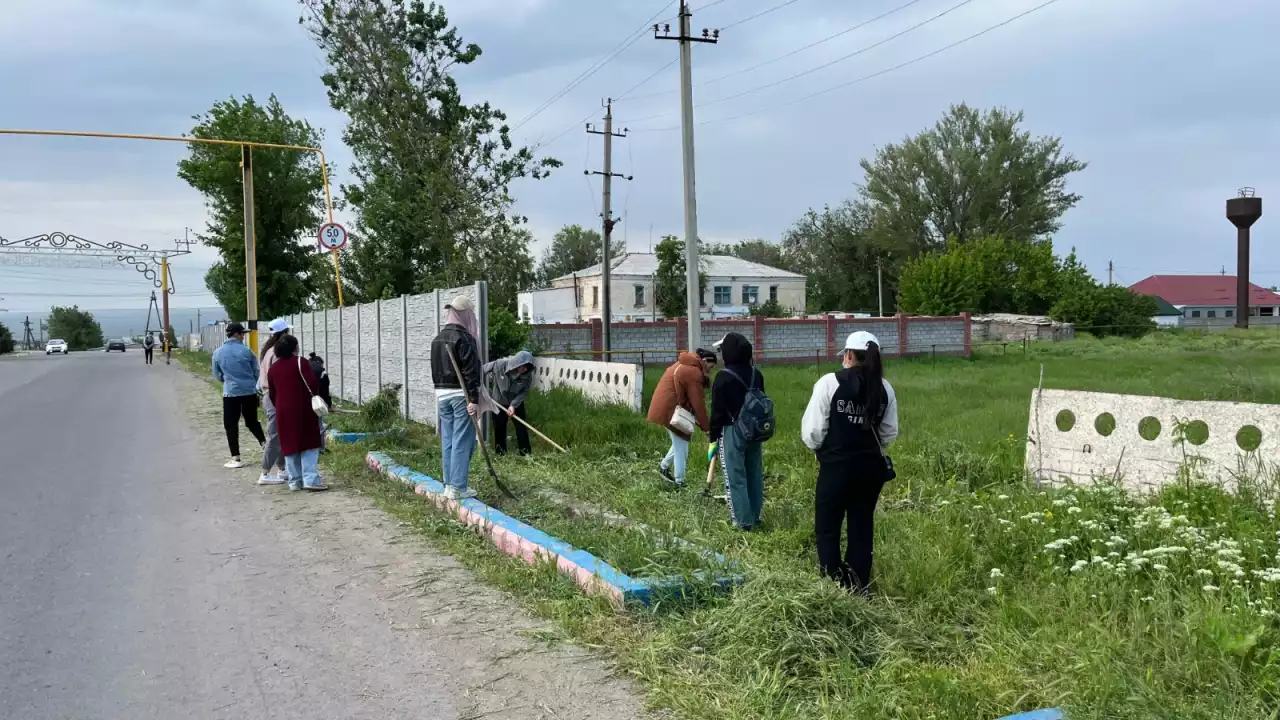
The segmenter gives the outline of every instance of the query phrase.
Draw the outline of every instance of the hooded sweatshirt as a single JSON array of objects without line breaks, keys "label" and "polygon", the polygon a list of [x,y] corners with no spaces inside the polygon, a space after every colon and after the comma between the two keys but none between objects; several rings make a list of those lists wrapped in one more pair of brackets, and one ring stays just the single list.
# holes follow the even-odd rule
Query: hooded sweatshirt
[{"label": "hooded sweatshirt", "polygon": [[[533,357],[530,351],[522,350],[511,357],[498,359],[484,365],[482,373],[482,383],[488,388],[492,398],[507,407],[514,407],[522,404],[533,383]],[[530,371],[519,375],[513,373],[521,366],[529,366]]]},{"label": "hooded sweatshirt", "polygon": [[723,369],[716,374],[711,390],[710,441],[719,441],[725,427],[734,424],[744,403],[748,384],[763,391],[765,387],[764,376],[752,364],[752,347],[745,337],[738,333],[728,333],[720,347]]}]

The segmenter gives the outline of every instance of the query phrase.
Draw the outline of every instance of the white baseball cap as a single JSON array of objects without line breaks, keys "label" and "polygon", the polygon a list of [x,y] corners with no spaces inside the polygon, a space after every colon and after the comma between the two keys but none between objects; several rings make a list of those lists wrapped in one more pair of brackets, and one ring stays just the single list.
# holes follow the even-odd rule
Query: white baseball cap
[{"label": "white baseball cap", "polygon": [[272,320],[268,325],[268,331],[273,334],[285,331],[291,329],[291,325],[287,319],[282,317]]},{"label": "white baseball cap", "polygon": [[712,343],[712,348],[718,352],[728,336],[728,332],[722,338]]},{"label": "white baseball cap", "polygon": [[865,331],[858,331],[848,335],[843,350],[864,351],[868,348],[868,344],[873,343],[879,346],[879,340],[872,334]]},{"label": "white baseball cap", "polygon": [[445,305],[446,309],[452,309],[464,312],[474,310],[474,303],[472,299],[465,295],[459,295]]}]

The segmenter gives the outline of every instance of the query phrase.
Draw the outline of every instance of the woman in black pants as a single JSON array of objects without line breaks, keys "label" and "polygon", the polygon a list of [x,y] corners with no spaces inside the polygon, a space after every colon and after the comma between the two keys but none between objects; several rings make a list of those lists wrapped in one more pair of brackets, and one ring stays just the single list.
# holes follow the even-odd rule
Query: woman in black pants
[{"label": "woman in black pants", "polygon": [[[864,593],[869,591],[873,553],[874,513],[882,487],[891,477],[891,466],[883,452],[898,436],[897,404],[893,387],[883,379],[879,343],[869,332],[855,332],[848,337],[842,354],[843,370],[823,376],[816,384],[802,420],[802,439],[816,454],[819,464],[815,501],[815,529],[819,562],[822,573],[849,589]],[[847,521],[848,537],[844,557],[840,557],[840,535]]]},{"label": "woman in black pants", "polygon": [[243,326],[238,323],[230,323],[226,329],[227,340],[214,353],[212,359],[212,375],[223,384],[223,418],[231,459],[224,467],[232,469],[245,467],[240,455],[238,425],[242,418],[246,427],[260,444],[265,444],[265,437],[258,416],[259,399],[257,388],[259,371],[257,357],[244,343],[246,332]]}]

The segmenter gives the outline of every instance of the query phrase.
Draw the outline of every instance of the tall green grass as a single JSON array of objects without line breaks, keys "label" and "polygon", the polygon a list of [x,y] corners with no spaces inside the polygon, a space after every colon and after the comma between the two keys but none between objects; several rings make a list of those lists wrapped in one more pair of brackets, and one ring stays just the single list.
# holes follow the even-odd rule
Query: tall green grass
[{"label": "tall green grass", "polygon": [[[335,450],[333,469],[497,584],[516,594],[582,644],[609,649],[647,687],[653,702],[687,718],[987,718],[1043,706],[1064,706],[1072,718],[1273,718],[1280,712],[1280,630],[1276,621],[1280,549],[1274,477],[1259,477],[1242,499],[1205,486],[1179,484],[1152,498],[1131,498],[1107,486],[1036,491],[1021,480],[1029,398],[1044,368],[1044,387],[1258,402],[1280,402],[1280,339],[1229,334],[1207,336],[1161,334],[1139,341],[1080,341],[965,359],[888,361],[887,374],[899,396],[902,439],[893,449],[900,477],[887,488],[878,518],[874,600],[851,597],[817,575],[812,526],[815,462],[798,438],[799,419],[815,379],[835,367],[764,366],[769,393],[777,403],[779,432],[765,447],[766,502],[762,532],[742,534],[731,527],[725,506],[700,496],[697,486],[705,475],[705,440],[694,443],[686,492],[667,491],[654,469],[667,446],[666,433],[623,408],[594,406],[568,390],[533,396],[529,420],[573,452],[564,457],[536,439],[534,458],[499,457],[497,470],[522,496],[545,488],[609,508],[655,529],[723,552],[745,569],[746,582],[729,595],[620,613],[543,567],[531,568],[502,555],[446,519],[426,513],[419,498],[357,469],[366,447]],[[375,444],[438,475],[438,451],[431,435],[415,431],[406,442]],[[627,552],[630,568],[663,550],[657,539]],[[471,477],[487,498],[495,497],[478,458]],[[562,532],[573,533],[573,519],[548,518]],[[659,369],[649,370],[645,388],[652,388]]]}]

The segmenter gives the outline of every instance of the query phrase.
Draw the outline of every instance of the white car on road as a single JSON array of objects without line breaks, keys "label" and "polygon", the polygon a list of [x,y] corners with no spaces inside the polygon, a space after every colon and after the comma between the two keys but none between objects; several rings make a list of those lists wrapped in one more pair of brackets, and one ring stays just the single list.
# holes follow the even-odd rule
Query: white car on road
[{"label": "white car on road", "polygon": [[51,339],[46,346],[46,356],[54,353],[67,354],[69,353],[69,348],[66,342],[60,339]]}]

